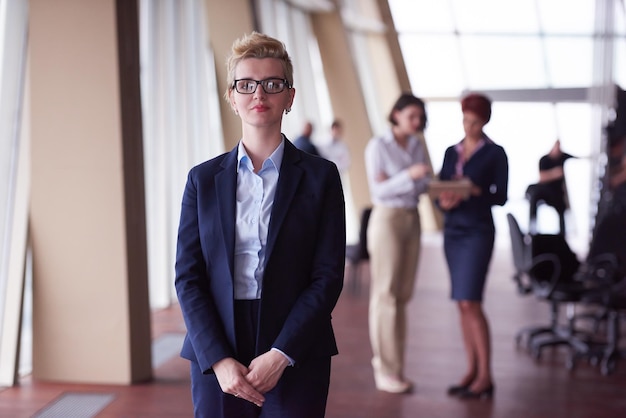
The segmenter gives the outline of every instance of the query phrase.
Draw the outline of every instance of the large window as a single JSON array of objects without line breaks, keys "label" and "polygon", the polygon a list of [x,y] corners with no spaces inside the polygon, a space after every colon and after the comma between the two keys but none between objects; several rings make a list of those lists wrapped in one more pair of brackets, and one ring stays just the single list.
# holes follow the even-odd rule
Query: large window
[{"label": "large window", "polygon": [[[256,10],[261,30],[285,43],[294,64],[294,82],[297,92],[291,113],[283,118],[283,131],[291,140],[295,140],[301,133],[305,122],[310,121],[314,127],[312,141],[318,145],[327,143],[330,139],[330,129],[334,116],[324,72],[319,48],[312,29],[310,13],[333,11],[334,6],[331,2],[321,1],[312,2],[306,1],[261,0],[256,3]],[[346,222],[347,242],[355,242],[358,238],[358,220],[348,214],[356,213],[351,195],[351,188],[348,177],[345,175],[343,183],[347,217]]]},{"label": "large window", "polygon": [[[486,133],[506,149],[510,163],[509,201],[503,210],[495,209],[497,226],[500,231],[507,231],[504,213],[510,210],[521,220],[528,220],[528,204],[525,198],[526,187],[538,180],[538,162],[540,157],[548,152],[556,139],[560,139],[563,150],[580,158],[568,161],[565,165],[571,209],[567,218],[568,235],[584,249],[588,239],[596,203],[592,198],[602,128],[607,121],[606,109],[610,104],[610,97],[592,97],[590,87],[622,82],[625,54],[623,2],[584,0],[577,1],[555,0],[544,2],[504,2],[496,0],[454,0],[443,2],[420,0],[388,0],[413,91],[428,102],[429,127],[426,135],[435,170],[440,168],[445,148],[459,141],[463,136],[459,98],[467,91],[482,91],[494,98],[493,119],[485,128]],[[540,207],[539,222],[543,231],[550,233],[558,228],[558,217],[550,209]]]},{"label": "large window", "polygon": [[175,299],[173,283],[176,237],[180,212],[180,204],[187,173],[192,166],[224,152],[219,104],[221,93],[217,87],[213,54],[209,47],[205,18],[204,0],[193,0],[182,2],[171,0],[157,2],[142,0],[140,4],[141,34],[141,82],[143,114],[145,170],[150,302],[153,308],[166,307]]},{"label": "large window", "polygon": [[0,5],[0,175],[0,386],[12,385],[17,367],[17,351],[20,332],[20,319],[22,307],[24,282],[24,269],[26,254],[27,213],[28,191],[27,142],[21,142],[22,126],[22,115],[26,64],[27,0],[1,0]]},{"label": "large window", "polygon": [[259,17],[259,23],[263,32],[284,42],[291,57],[294,65],[294,82],[297,92],[291,113],[283,119],[284,133],[292,140],[299,136],[306,121],[310,121],[314,126],[312,138],[315,143],[327,139],[325,132],[332,122],[333,112],[324,76],[320,54],[311,25],[309,12],[319,10],[315,4],[308,4],[310,9],[306,9],[307,2],[289,2],[282,0],[260,0],[256,5],[256,12]]}]

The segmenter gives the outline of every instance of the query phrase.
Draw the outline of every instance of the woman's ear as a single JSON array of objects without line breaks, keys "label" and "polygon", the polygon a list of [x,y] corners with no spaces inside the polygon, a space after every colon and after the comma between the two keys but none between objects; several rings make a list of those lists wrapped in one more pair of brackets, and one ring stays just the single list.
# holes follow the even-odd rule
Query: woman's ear
[{"label": "woman's ear", "polygon": [[237,105],[236,104],[233,92],[233,90],[230,90],[229,95],[229,101],[232,109],[235,114],[238,115]]},{"label": "woman's ear", "polygon": [[294,99],[296,90],[294,89],[296,88],[293,88],[289,89],[289,100],[288,105],[284,108],[288,109],[291,109],[293,104]]}]

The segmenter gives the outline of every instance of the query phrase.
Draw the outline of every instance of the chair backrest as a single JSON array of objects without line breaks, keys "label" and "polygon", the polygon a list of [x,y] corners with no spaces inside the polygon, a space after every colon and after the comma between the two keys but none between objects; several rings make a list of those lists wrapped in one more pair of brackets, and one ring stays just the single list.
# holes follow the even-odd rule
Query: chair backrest
[{"label": "chair backrest", "polygon": [[[558,260],[560,272],[557,279],[559,283],[564,283],[572,281],[580,266],[580,262],[575,254],[571,249],[564,236],[560,234],[535,234],[531,236],[532,242],[532,256],[534,260],[539,256],[549,254],[556,256]],[[535,265],[532,272],[536,280],[548,280],[552,275],[554,267],[543,264],[539,265]]]},{"label": "chair backrest", "polygon": [[521,294],[528,294],[532,289],[530,281],[528,277],[528,270],[530,269],[532,261],[531,244],[528,234],[523,233],[516,219],[512,214],[508,213],[507,216],[511,241],[511,245],[513,256],[513,260],[515,271],[513,278],[517,286],[518,292]]},{"label": "chair backrest", "polygon": [[531,251],[529,239],[522,231],[515,217],[511,213],[507,213],[507,218],[511,240],[511,244],[513,256],[514,265],[518,273],[524,273],[529,267],[531,256]]},{"label": "chair backrest", "polygon": [[358,259],[363,260],[369,260],[369,254],[367,248],[367,231],[369,220],[371,213],[372,209],[371,207],[367,207],[362,210],[360,222],[359,238],[358,247]]}]

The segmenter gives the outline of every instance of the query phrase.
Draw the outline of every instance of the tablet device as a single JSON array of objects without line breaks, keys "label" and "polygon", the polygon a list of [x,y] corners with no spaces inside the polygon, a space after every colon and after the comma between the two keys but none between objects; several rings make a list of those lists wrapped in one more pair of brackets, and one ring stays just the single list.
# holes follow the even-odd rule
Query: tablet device
[{"label": "tablet device", "polygon": [[472,182],[468,179],[463,179],[459,180],[449,180],[445,181],[441,180],[432,180],[429,185],[428,189],[428,193],[431,197],[436,198],[443,192],[449,191],[459,193],[465,199],[469,197],[471,190]]}]

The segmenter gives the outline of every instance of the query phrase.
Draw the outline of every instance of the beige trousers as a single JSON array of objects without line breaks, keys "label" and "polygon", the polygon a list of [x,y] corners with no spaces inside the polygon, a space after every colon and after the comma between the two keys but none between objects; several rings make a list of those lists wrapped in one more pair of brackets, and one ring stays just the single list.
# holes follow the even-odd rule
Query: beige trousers
[{"label": "beige trousers", "polygon": [[368,249],[370,256],[371,277],[369,309],[369,323],[370,339],[373,352],[372,365],[376,374],[403,378],[406,340],[406,306],[412,296],[415,283],[417,266],[420,250],[420,238],[421,230],[418,209],[392,208],[376,206],[372,212],[368,226]]}]

